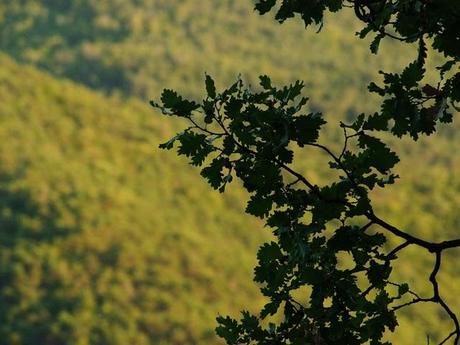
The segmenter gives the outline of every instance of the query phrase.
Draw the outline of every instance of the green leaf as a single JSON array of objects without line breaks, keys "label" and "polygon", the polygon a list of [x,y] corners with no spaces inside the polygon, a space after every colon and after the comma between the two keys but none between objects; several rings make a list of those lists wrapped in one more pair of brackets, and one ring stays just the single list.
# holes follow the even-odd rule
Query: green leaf
[{"label": "green leaf", "polygon": [[398,292],[400,296],[401,294],[401,296],[407,293],[408,291],[409,293],[409,285],[406,283],[404,283],[398,286]]},{"label": "green leaf", "polygon": [[207,124],[209,124],[213,122],[215,113],[214,103],[213,101],[205,100],[203,101],[203,105],[202,107],[204,111],[204,122]]},{"label": "green leaf", "polygon": [[256,3],[255,8],[261,15],[262,15],[268,12],[275,6],[276,2],[276,0],[260,0]]},{"label": "green leaf", "polygon": [[269,197],[265,197],[259,194],[254,194],[256,195],[251,196],[250,201],[249,199],[246,209],[247,214],[251,214],[260,218],[263,218],[268,215],[272,207],[272,199]]},{"label": "green leaf", "polygon": [[198,166],[202,164],[206,157],[214,150],[212,146],[208,143],[206,135],[202,134],[197,134],[193,132],[186,132],[180,135],[178,139],[181,145],[179,146],[178,153],[180,155],[184,155],[191,158],[191,163]]},{"label": "green leaf", "polygon": [[368,117],[364,123],[363,128],[363,129],[368,130],[375,130],[384,131],[388,129],[388,121],[389,121],[387,117],[378,113],[374,113]]},{"label": "green leaf", "polygon": [[276,299],[274,300],[273,300],[269,303],[266,304],[260,313],[260,317],[263,319],[264,319],[269,315],[274,315],[278,310],[282,301]]},{"label": "green leaf", "polygon": [[399,162],[399,157],[384,144],[380,139],[367,135],[361,135],[358,140],[360,147],[368,149],[363,152],[366,164],[375,167],[380,173],[385,174]]},{"label": "green leaf", "polygon": [[184,133],[185,132],[181,132],[166,142],[159,145],[159,148],[169,150],[173,148],[174,144]]},{"label": "green leaf", "polygon": [[236,320],[229,318],[231,317],[226,317],[218,316],[216,319],[219,325],[216,328],[216,334],[226,340],[228,344],[237,344],[239,337],[240,328]]},{"label": "green leaf", "polygon": [[213,159],[213,160],[210,165],[202,169],[201,174],[203,177],[207,179],[209,184],[215,189],[219,188],[223,182],[223,176],[222,171],[225,165],[227,164],[225,159],[221,157]]},{"label": "green leaf", "polygon": [[370,45],[370,49],[373,54],[377,54],[379,46],[381,41],[385,36],[385,34],[383,33],[378,33],[373,40]]},{"label": "green leaf", "polygon": [[443,77],[445,73],[449,71],[456,63],[456,61],[454,60],[449,60],[442,65],[435,68],[438,69],[440,71],[441,77]]},{"label": "green leaf", "polygon": [[295,118],[291,125],[290,132],[294,134],[292,134],[292,139],[298,143],[301,147],[306,144],[313,143],[317,141],[319,137],[319,132],[321,128],[326,122],[322,117],[320,113],[313,113],[315,114],[303,115],[299,116]]},{"label": "green leaf", "polygon": [[275,188],[280,185],[281,181],[281,172],[279,166],[275,163],[268,160],[261,160],[254,163],[251,170],[248,176],[244,178],[244,184],[245,188],[249,191],[257,191],[261,193],[268,194]]},{"label": "green leaf", "polygon": [[366,274],[369,281],[373,286],[379,288],[383,287],[391,272],[391,267],[387,262],[383,264],[379,264],[375,261],[373,260],[370,262],[370,266]]},{"label": "green leaf", "polygon": [[403,71],[401,75],[401,81],[406,87],[407,88],[411,88],[416,86],[423,78],[424,73],[424,69],[423,69],[418,61],[414,61],[406,67]]},{"label": "green leaf", "polygon": [[378,86],[375,82],[371,82],[368,86],[368,90],[371,92],[374,92],[380,95],[380,96],[384,96],[386,93],[385,89]]},{"label": "green leaf", "polygon": [[257,329],[259,326],[259,321],[257,317],[252,315],[247,311],[242,311],[243,318],[242,318],[241,322],[243,327],[250,330]]},{"label": "green leaf", "polygon": [[171,110],[172,113],[178,116],[183,117],[191,117],[191,112],[199,108],[199,105],[192,101],[185,100],[174,91],[173,90],[165,89],[162,94],[161,99],[164,107]]},{"label": "green leaf", "polygon": [[368,252],[361,249],[357,249],[352,251],[353,258],[357,265],[358,266],[362,266],[366,264],[369,259],[369,255],[370,255]]},{"label": "green leaf", "polygon": [[236,147],[236,146],[235,142],[231,136],[225,136],[223,140],[223,153],[227,155],[231,155],[234,151]]},{"label": "green leaf", "polygon": [[241,110],[243,106],[243,101],[232,96],[226,104],[225,109],[225,115],[230,119],[238,119],[241,114]]},{"label": "green leaf", "polygon": [[286,104],[290,101],[293,101],[296,97],[300,95],[302,90],[305,84],[301,81],[297,80],[294,84],[289,84],[291,85],[287,86],[280,90],[277,90],[276,94],[276,98],[280,101],[281,104]]},{"label": "green leaf", "polygon": [[283,255],[280,248],[278,244],[274,242],[269,242],[271,243],[265,243],[259,250],[257,256],[258,260],[262,262],[268,262],[283,258]]},{"label": "green leaf", "polygon": [[363,39],[372,31],[372,25],[367,25],[360,31],[355,34],[361,39]]},{"label": "green leaf", "polygon": [[455,75],[451,80],[451,96],[454,101],[460,102],[460,72],[456,74]]},{"label": "green leaf", "polygon": [[211,99],[215,99],[216,97],[216,90],[214,81],[210,76],[206,74],[205,80],[206,90],[208,95]]},{"label": "green leaf", "polygon": [[332,12],[336,12],[340,10],[342,7],[342,0],[329,0],[327,3],[327,5],[328,9]]},{"label": "green leaf", "polygon": [[265,75],[262,75],[259,77],[260,81],[260,85],[266,90],[271,90],[273,88],[271,84],[271,81],[269,77]]}]

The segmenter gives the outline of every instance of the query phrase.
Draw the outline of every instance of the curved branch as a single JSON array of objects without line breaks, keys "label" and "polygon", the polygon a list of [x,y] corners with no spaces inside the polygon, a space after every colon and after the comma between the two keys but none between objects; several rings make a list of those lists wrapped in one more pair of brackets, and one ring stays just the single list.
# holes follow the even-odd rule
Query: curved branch
[{"label": "curved branch", "polygon": [[437,281],[436,277],[439,271],[441,264],[442,254],[442,250],[440,250],[435,252],[435,264],[432,272],[429,279],[433,286],[434,293],[433,300],[441,306],[449,316],[453,322],[455,327],[455,332],[454,330],[455,337],[454,344],[457,345],[459,341],[460,337],[460,325],[457,316],[442,298],[439,292],[439,285]]},{"label": "curved branch", "polygon": [[387,230],[396,236],[404,239],[410,243],[415,244],[428,250],[429,252],[434,253],[439,252],[443,250],[451,248],[460,247],[460,239],[438,242],[431,242],[421,239],[401,230],[379,218],[376,214],[372,212],[367,215],[368,219],[372,220],[376,224]]}]

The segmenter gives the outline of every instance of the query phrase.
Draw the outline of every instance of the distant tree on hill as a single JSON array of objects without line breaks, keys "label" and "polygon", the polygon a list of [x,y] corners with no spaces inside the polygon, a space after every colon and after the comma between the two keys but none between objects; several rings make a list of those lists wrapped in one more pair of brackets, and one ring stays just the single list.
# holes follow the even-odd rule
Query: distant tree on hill
[{"label": "distant tree on hill", "polygon": [[[435,133],[438,122],[451,123],[460,101],[460,1],[453,0],[258,0],[255,6],[260,15],[276,9],[276,19],[280,22],[299,15],[306,26],[317,25],[322,28],[325,13],[351,8],[364,26],[358,35],[361,39],[372,34],[371,52],[377,54],[381,40],[393,39],[417,48],[418,56],[399,73],[380,72],[383,76],[383,83],[370,82],[368,90],[382,97],[381,107],[372,114],[357,114],[352,122],[339,124],[344,137],[341,150],[335,150],[318,141],[325,121],[320,113],[312,113],[305,110],[308,99],[300,95],[304,86],[300,81],[280,88],[273,85],[268,76],[260,76],[260,91],[254,91],[244,86],[241,78],[222,92],[217,92],[213,79],[207,75],[205,82],[207,97],[200,103],[185,99],[172,90],[163,90],[160,104],[151,102],[166,115],[185,118],[191,125],[160,147],[168,150],[178,143],[178,154],[188,156],[192,165],[203,166],[201,174],[212,187],[222,192],[236,176],[251,195],[245,212],[265,220],[277,240],[262,245],[257,254],[258,264],[255,270],[255,280],[269,301],[257,316],[244,311],[240,320],[219,316],[217,332],[229,344],[298,344],[327,345],[389,344],[384,337],[385,331],[394,331],[397,325],[397,311],[418,303],[436,303],[452,322],[452,331],[441,340],[440,344],[460,344],[460,322],[441,292],[437,277],[441,268],[443,253],[450,248],[460,247],[460,239],[438,242],[431,242],[385,221],[374,210],[369,194],[374,188],[384,188],[399,178],[393,171],[400,158],[384,142],[381,133],[398,137],[409,136],[414,140]],[[410,246],[431,253],[434,259],[433,271],[427,278],[432,286],[432,295],[420,297],[406,282],[391,282],[390,276],[399,253]],[[325,185],[319,185],[295,169],[294,152],[307,147],[317,149],[330,158],[329,167],[336,179]],[[429,46],[443,55],[444,61],[436,70],[438,82],[427,82],[426,60]],[[391,249],[386,244],[388,235],[400,239],[400,244]],[[352,264],[344,268],[340,258],[347,253]]]}]

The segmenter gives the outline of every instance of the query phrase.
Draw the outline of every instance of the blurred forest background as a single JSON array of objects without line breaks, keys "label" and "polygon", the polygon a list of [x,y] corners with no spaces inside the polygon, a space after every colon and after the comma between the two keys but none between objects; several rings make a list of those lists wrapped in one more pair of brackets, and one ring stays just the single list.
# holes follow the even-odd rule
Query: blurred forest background
[{"label": "blurred forest background", "polygon": [[[223,86],[233,81],[239,74],[255,86],[259,74],[268,74],[279,84],[305,79],[312,110],[323,112],[331,127],[325,139],[334,146],[338,121],[349,119],[361,112],[372,112],[380,104],[366,92],[366,85],[377,77],[377,70],[396,71],[415,58],[415,52],[392,42],[383,45],[378,56],[371,55],[367,44],[353,35],[360,27],[351,11],[327,18],[321,34],[305,30],[300,22],[279,25],[271,18],[257,16],[250,0],[17,0],[0,2],[0,238],[0,340],[6,345],[67,345],[222,344],[213,333],[217,313],[237,315],[240,309],[257,309],[263,302],[251,277],[258,245],[270,235],[261,222],[244,215],[245,195],[235,184],[225,196],[210,190],[195,169],[173,155],[157,150],[158,144],[171,136],[180,124],[160,118],[148,105],[148,99],[158,98],[163,87],[174,88],[189,96],[202,97],[205,70]],[[373,194],[379,212],[392,222],[425,238],[439,240],[459,237],[460,219],[460,141],[458,123],[441,129],[435,137],[424,138],[418,142],[391,140],[401,158],[399,182],[387,191]],[[452,325],[439,310],[424,304],[401,314],[395,344],[425,344],[428,335],[433,343]],[[408,250],[393,279],[407,282],[422,295],[431,291],[427,280],[434,258]],[[449,251],[439,280],[447,300],[460,312],[460,250]],[[318,183],[325,178],[322,158],[305,152],[297,164]]]}]

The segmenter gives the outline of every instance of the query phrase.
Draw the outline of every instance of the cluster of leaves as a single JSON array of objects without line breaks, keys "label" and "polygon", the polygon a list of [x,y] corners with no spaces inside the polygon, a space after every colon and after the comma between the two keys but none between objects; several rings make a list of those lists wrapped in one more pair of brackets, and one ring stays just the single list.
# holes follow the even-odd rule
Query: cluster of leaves
[{"label": "cluster of leaves", "polygon": [[[452,0],[435,1],[425,0],[305,0],[281,0],[275,18],[281,22],[298,14],[307,26],[313,24],[323,24],[325,10],[336,12],[345,7],[353,7],[357,17],[366,25],[357,35],[363,39],[372,31],[375,35],[370,47],[371,51],[376,54],[382,39],[388,37],[407,43],[418,42],[418,57],[400,73],[379,72],[384,76],[384,86],[378,86],[374,83],[369,84],[369,90],[386,98],[382,105],[380,112],[374,114],[366,123],[366,129],[385,130],[390,129],[393,134],[400,137],[408,133],[416,140],[420,133],[429,134],[433,133],[437,122],[452,122],[451,108],[459,109],[456,103],[460,101],[460,72],[458,72],[460,51],[460,2]],[[427,45],[427,41],[431,42],[432,48],[443,54],[446,58],[443,64],[437,68],[439,73],[439,82],[435,85],[423,83]],[[274,0],[261,0],[255,5],[260,14],[265,14],[275,7],[278,1]]]},{"label": "cluster of leaves", "polygon": [[[274,87],[267,76],[260,77],[261,92],[253,92],[239,80],[221,93],[217,92],[212,77],[206,76],[207,96],[201,104],[184,99],[173,90],[164,90],[161,104],[151,103],[167,115],[174,115],[188,119],[192,125],[160,147],[170,149],[179,141],[178,153],[189,157],[193,165],[204,166],[200,172],[212,187],[222,192],[235,176],[242,180],[244,188],[251,194],[245,212],[264,219],[277,240],[263,245],[258,252],[258,265],[255,270],[255,281],[261,284],[261,291],[269,300],[258,317],[245,311],[239,322],[228,317],[218,317],[217,333],[230,344],[390,344],[382,338],[386,330],[393,331],[397,325],[395,311],[420,302],[432,302],[440,305],[453,322],[455,328],[440,344],[454,337],[454,343],[458,344],[460,337],[460,325],[456,315],[440,295],[437,279],[443,250],[460,246],[460,240],[429,242],[397,228],[378,217],[372,207],[369,194],[374,188],[393,183],[397,177],[392,171],[400,158],[374,134],[378,131],[389,132],[398,137],[408,134],[415,140],[421,135],[435,132],[437,122],[452,122],[452,109],[459,100],[460,73],[453,72],[458,65],[460,54],[451,44],[458,41],[459,6],[448,1],[435,4],[430,1],[317,1],[283,0],[275,17],[281,22],[299,13],[307,26],[313,23],[322,24],[324,10],[337,11],[344,6],[354,7],[356,14],[367,25],[358,35],[363,38],[372,31],[377,33],[370,49],[376,54],[381,39],[388,36],[404,42],[418,42],[418,57],[399,74],[383,72],[383,87],[371,82],[368,89],[384,98],[380,111],[368,116],[361,114],[350,124],[340,123],[345,140],[341,152],[337,153],[318,141],[321,129],[325,122],[321,114],[303,111],[308,99],[300,96],[304,84],[299,82],[280,88]],[[406,285],[389,281],[396,253],[410,245],[416,245],[435,254],[435,263],[429,279],[433,288],[433,297],[421,298]],[[330,168],[339,172],[337,180],[319,187],[293,168],[295,146],[317,148],[330,158]],[[440,81],[436,87],[429,84],[423,85],[427,52],[426,39],[431,39],[433,47],[446,55],[446,62],[439,67]],[[370,231],[374,224],[405,241],[388,253],[384,249],[386,238],[383,234]],[[260,0],[255,7],[262,14],[272,10],[277,0]],[[340,254],[347,253],[352,261],[351,268],[342,268]],[[282,314],[282,320],[274,323],[271,317]],[[392,26],[397,35],[388,32],[387,26]],[[404,300],[408,294],[415,297],[408,302]],[[432,13],[433,18],[424,17]]]},{"label": "cluster of leaves", "polygon": [[[345,145],[340,155],[336,155],[326,147],[318,143],[319,133],[325,122],[321,114],[304,112],[307,98],[301,97],[302,83],[298,82],[282,88],[273,87],[267,75],[260,78],[261,92],[253,92],[244,86],[240,79],[222,93],[217,93],[212,78],[206,76],[207,96],[201,104],[186,100],[173,91],[164,89],[161,104],[151,103],[167,115],[174,115],[188,119],[192,125],[159,147],[170,149],[178,142],[178,154],[188,156],[192,165],[202,166],[201,174],[212,187],[223,192],[226,186],[235,176],[241,179],[244,187],[251,195],[245,212],[266,220],[278,241],[264,244],[259,251],[255,279],[262,286],[261,292],[270,299],[259,315],[262,320],[282,310],[285,320],[279,324],[272,323],[264,327],[257,317],[244,311],[240,324],[230,318],[219,317],[218,334],[226,339],[229,344],[278,344],[282,343],[305,344],[306,339],[314,345],[314,339],[323,339],[328,344],[361,344],[369,341],[378,345],[386,329],[393,330],[397,323],[391,304],[408,292],[406,284],[392,292],[388,291],[388,278],[391,272],[390,262],[394,257],[383,252],[385,238],[382,234],[366,232],[373,222],[358,226],[362,219],[375,217],[368,196],[369,190],[393,182],[396,176],[390,171],[398,161],[397,156],[379,139],[370,135],[360,126],[342,124],[346,143],[356,141],[355,150],[349,150]],[[295,147],[315,147],[331,157],[331,167],[342,172],[336,182],[323,186],[315,185],[292,168]],[[351,254],[354,264],[352,268],[341,268],[339,257],[342,252]],[[298,301],[295,293],[305,286],[312,288],[310,296],[303,295]],[[365,289],[359,282],[359,277],[367,277],[368,285]]]}]

